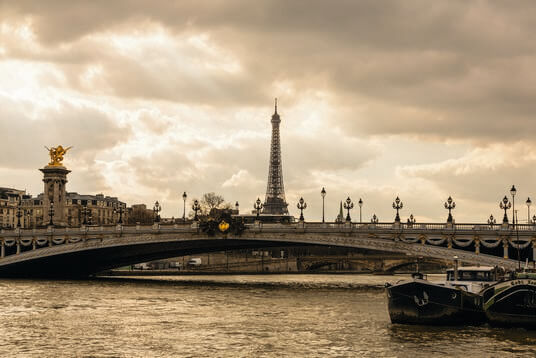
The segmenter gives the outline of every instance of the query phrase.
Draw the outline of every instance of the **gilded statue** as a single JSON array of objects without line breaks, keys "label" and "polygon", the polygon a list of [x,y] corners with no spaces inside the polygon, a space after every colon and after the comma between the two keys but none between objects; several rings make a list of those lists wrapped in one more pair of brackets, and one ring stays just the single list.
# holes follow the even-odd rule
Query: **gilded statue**
[{"label": "gilded statue", "polygon": [[65,148],[64,148],[60,145],[56,147],[49,148],[45,146],[45,147],[49,152],[49,153],[51,160],[49,164],[47,165],[52,166],[63,166],[62,162],[67,151],[72,148],[72,146]]}]

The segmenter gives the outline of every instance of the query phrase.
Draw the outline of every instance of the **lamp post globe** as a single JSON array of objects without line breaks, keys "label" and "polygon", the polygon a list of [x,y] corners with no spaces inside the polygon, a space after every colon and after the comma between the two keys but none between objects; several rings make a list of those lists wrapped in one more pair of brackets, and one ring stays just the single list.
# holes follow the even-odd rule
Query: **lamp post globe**
[{"label": "lamp post globe", "polygon": [[351,199],[350,197],[347,197],[346,201],[345,201],[343,206],[347,211],[346,221],[351,223],[350,210],[354,208],[354,204]]},{"label": "lamp post globe", "polygon": [[362,211],[363,201],[361,197],[358,202],[360,214],[359,222],[362,223]]},{"label": "lamp post globe", "polygon": [[183,215],[182,217],[184,223],[185,221],[185,207],[187,198],[187,194],[185,191],[182,195],[183,203]]},{"label": "lamp post globe", "polygon": [[300,211],[300,216],[299,220],[303,222],[304,221],[303,210],[307,208],[307,204],[304,200],[303,197],[301,197],[298,202],[297,207]]},{"label": "lamp post globe", "polygon": [[526,201],[527,208],[528,212],[528,222],[529,224],[531,219],[530,212],[530,207],[532,203],[531,199],[530,198],[529,196]]},{"label": "lamp post globe", "polygon": [[321,191],[322,203],[322,223],[326,222],[325,221],[325,200],[326,192],[324,186]]}]

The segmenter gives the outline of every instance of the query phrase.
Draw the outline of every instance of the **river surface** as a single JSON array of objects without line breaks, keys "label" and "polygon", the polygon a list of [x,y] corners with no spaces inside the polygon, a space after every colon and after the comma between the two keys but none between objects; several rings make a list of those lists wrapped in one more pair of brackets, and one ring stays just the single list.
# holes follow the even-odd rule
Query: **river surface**
[{"label": "river surface", "polygon": [[536,357],[536,333],[520,329],[497,329],[486,326],[454,328],[394,325],[390,323],[382,287],[385,281],[397,281],[401,276],[337,275],[239,275],[235,276],[187,276],[69,281],[0,280],[0,301],[3,307],[0,318],[0,356],[5,357],[289,357]]}]

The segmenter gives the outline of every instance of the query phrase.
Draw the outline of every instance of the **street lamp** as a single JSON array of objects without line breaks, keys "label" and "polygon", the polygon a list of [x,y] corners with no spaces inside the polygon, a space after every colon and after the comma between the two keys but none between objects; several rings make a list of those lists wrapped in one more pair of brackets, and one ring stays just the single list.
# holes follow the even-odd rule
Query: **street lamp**
[{"label": "street lamp", "polygon": [[324,186],[321,191],[322,203],[322,223],[326,222],[325,221],[325,200],[326,192]]},{"label": "street lamp", "polygon": [[392,205],[393,209],[397,210],[396,211],[396,213],[395,222],[396,222],[400,223],[399,210],[403,208],[403,204],[399,198],[398,195]]},{"label": "street lamp", "polygon": [[182,196],[183,202],[183,222],[185,222],[185,205],[187,197],[187,193],[185,191]]},{"label": "street lamp", "polygon": [[413,214],[410,214],[410,216],[407,221],[408,224],[412,225],[416,223],[416,219],[415,219]]},{"label": "street lamp", "polygon": [[53,202],[51,201],[49,206],[49,210],[48,214],[50,219],[49,222],[49,226],[53,226],[54,225],[53,223],[54,209]]},{"label": "street lamp", "polygon": [[507,224],[508,223],[507,210],[511,208],[512,206],[507,197],[508,196],[504,196],[503,200],[500,203],[500,209],[504,210],[503,224]]},{"label": "street lamp", "polygon": [[362,223],[362,210],[363,202],[361,198],[360,198],[358,202],[360,215],[359,218],[359,222]]},{"label": "street lamp", "polygon": [[493,215],[490,215],[490,216],[488,220],[488,224],[491,226],[489,227],[493,227],[494,224],[496,224],[496,220]]},{"label": "street lamp", "polygon": [[530,223],[530,207],[532,203],[530,197],[528,197],[526,201],[526,203],[528,211],[528,223]]},{"label": "street lamp", "polygon": [[263,206],[262,202],[261,201],[259,197],[255,202],[253,206],[257,213],[256,218],[256,220],[259,220],[260,218],[260,211],[262,210]]},{"label": "street lamp", "polygon": [[119,214],[119,218],[117,222],[117,224],[122,224],[122,220],[123,208],[121,204],[119,202],[119,210],[116,206],[116,208],[114,208],[114,214],[120,213]]},{"label": "street lamp", "polygon": [[510,188],[510,193],[512,197],[512,205],[513,225],[517,224],[516,223],[516,218],[514,217],[515,207],[515,196],[517,192],[517,191],[514,185],[513,184],[511,190]]},{"label": "street lamp", "polygon": [[21,223],[20,218],[22,217],[21,208],[21,199],[19,196],[19,199],[17,207],[17,215],[16,213],[17,221],[17,228],[19,228],[21,227]]},{"label": "street lamp", "polygon": [[31,214],[29,209],[28,211],[27,209],[26,214],[27,219],[26,228],[30,228],[31,226]]},{"label": "street lamp", "polygon": [[446,210],[447,208],[449,212],[447,220],[447,223],[451,223],[453,222],[453,218],[450,211],[456,207],[456,204],[451,197],[450,195],[445,203],[444,204]]},{"label": "street lamp", "polygon": [[304,221],[303,210],[307,208],[307,204],[304,200],[303,197],[301,197],[298,202],[297,207],[300,211],[300,216],[299,220],[302,221]]},{"label": "street lamp", "polygon": [[354,208],[354,204],[348,196],[344,204],[344,209],[348,210],[347,211],[346,221],[351,223],[350,210]]},{"label": "street lamp", "polygon": [[154,222],[159,224],[160,220],[159,212],[161,212],[162,208],[158,201],[156,201],[154,207],[153,206],[154,218]]},{"label": "street lamp", "polygon": [[194,221],[198,221],[199,220],[197,212],[200,210],[200,206],[198,201],[199,200],[195,199],[192,206],[192,210],[194,210]]},{"label": "street lamp", "polygon": [[235,209],[237,213],[238,216],[239,213],[239,203],[237,200],[235,203]]},{"label": "street lamp", "polygon": [[371,219],[371,223],[376,224],[377,224],[379,220],[377,216],[375,215],[377,214],[374,214]]},{"label": "street lamp", "polygon": [[88,204],[84,205],[82,209],[83,219],[83,225],[87,225],[87,205]]},{"label": "street lamp", "polygon": [[536,224],[536,215],[533,215],[532,220],[532,222],[535,226]]}]

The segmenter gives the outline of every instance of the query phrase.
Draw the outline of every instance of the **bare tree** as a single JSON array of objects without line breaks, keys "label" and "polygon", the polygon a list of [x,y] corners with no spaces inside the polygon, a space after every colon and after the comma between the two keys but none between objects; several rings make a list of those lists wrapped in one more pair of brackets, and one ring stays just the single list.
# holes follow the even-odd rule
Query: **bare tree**
[{"label": "bare tree", "polygon": [[[224,197],[221,195],[211,192],[209,193],[205,193],[199,201],[200,211],[199,209],[198,215],[208,215],[212,209],[229,209],[232,207],[231,203],[226,203]],[[191,219],[194,215],[193,211],[191,211],[188,215]]]}]

